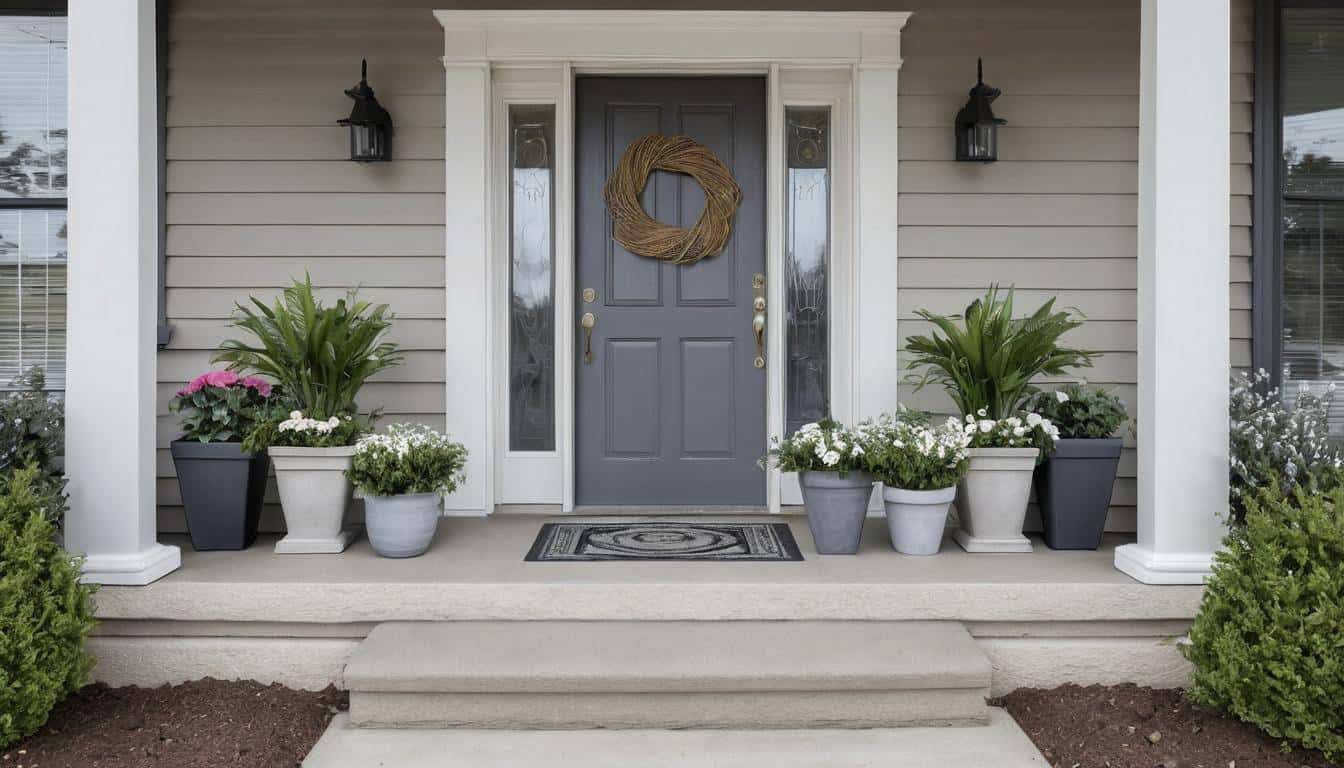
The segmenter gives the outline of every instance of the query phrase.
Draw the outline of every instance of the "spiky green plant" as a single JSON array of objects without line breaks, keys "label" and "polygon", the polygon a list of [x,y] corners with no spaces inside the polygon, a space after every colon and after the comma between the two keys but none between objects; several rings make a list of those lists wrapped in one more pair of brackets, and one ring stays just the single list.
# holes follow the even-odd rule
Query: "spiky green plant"
[{"label": "spiky green plant", "polygon": [[356,396],[369,377],[403,362],[395,344],[380,340],[390,327],[392,318],[387,306],[358,300],[354,289],[332,306],[325,306],[315,296],[310,277],[294,281],[271,306],[252,296],[250,306],[237,303],[232,324],[256,338],[255,345],[234,339],[223,342],[213,361],[227,363],[232,370],[254,372],[273,380],[296,407],[312,418],[324,420],[333,416],[357,413]]},{"label": "spiky green plant", "polygon": [[933,381],[942,385],[963,414],[977,414],[984,408],[988,418],[998,420],[1017,413],[1037,390],[1030,381],[1038,375],[1062,375],[1069,369],[1090,367],[1098,352],[1061,346],[1059,341],[1063,334],[1082,325],[1081,315],[1073,311],[1055,311],[1053,297],[1028,317],[1013,319],[1014,289],[1010,287],[1002,299],[998,285],[992,285],[984,296],[971,303],[962,316],[943,316],[921,309],[916,316],[933,323],[940,333],[908,337],[905,350],[912,355],[912,367],[923,369],[922,374],[912,377],[917,391]]}]

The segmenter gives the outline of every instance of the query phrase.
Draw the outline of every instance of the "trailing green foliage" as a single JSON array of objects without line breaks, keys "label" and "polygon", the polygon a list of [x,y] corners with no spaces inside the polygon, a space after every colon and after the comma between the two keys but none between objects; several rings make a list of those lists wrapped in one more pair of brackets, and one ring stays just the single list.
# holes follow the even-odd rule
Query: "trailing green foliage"
[{"label": "trailing green foliage", "polygon": [[79,584],[80,565],[57,544],[54,520],[60,517],[65,502],[57,486],[44,480],[38,467],[32,466],[0,472],[0,748],[32,733],[45,723],[53,706],[86,682],[94,661],[83,649],[83,642],[94,625],[91,587]]},{"label": "trailing green foliage", "polygon": [[983,408],[990,419],[1002,419],[1019,411],[1036,391],[1030,380],[1039,375],[1062,375],[1068,370],[1091,366],[1097,352],[1060,346],[1059,341],[1063,334],[1082,325],[1081,317],[1070,311],[1055,311],[1053,297],[1028,317],[1013,319],[1014,290],[1010,288],[1002,299],[998,286],[991,286],[985,295],[970,304],[961,317],[938,315],[922,309],[915,312],[919,317],[934,324],[940,333],[908,337],[905,350],[913,355],[912,367],[925,369],[922,375],[914,378],[917,391],[932,381],[942,385],[963,414],[978,414]]},{"label": "trailing green foliage", "polygon": [[360,440],[356,447],[352,468],[347,474],[355,485],[368,495],[377,496],[429,493],[451,493],[463,480],[462,472],[468,452],[463,445],[421,425],[393,424],[386,434],[370,435]]},{"label": "trailing green foliage", "polygon": [[1123,401],[1111,392],[1098,387],[1089,387],[1083,382],[1063,386],[1054,391],[1037,393],[1029,402],[1028,410],[1039,414],[1050,421],[1057,427],[1062,438],[1073,439],[1095,439],[1112,437],[1127,417]]},{"label": "trailing green foliage", "polygon": [[1328,494],[1311,494],[1300,488],[1285,497],[1273,485],[1246,500],[1244,524],[1234,528],[1219,552],[1184,653],[1195,667],[1190,697],[1201,704],[1220,708],[1275,737],[1323,751],[1331,760],[1344,760],[1344,489],[1335,482]]},{"label": "trailing green foliage", "polygon": [[43,474],[58,479],[62,471],[60,459],[64,452],[64,421],[63,404],[58,396],[45,391],[45,376],[41,367],[33,367],[15,379],[11,385],[12,390],[0,397],[0,469],[33,465],[38,467]]},{"label": "trailing green foliage", "polygon": [[387,307],[358,300],[355,290],[329,308],[315,297],[311,279],[306,276],[302,282],[295,280],[271,306],[251,296],[251,306],[236,304],[233,324],[255,337],[255,345],[232,339],[225,341],[213,360],[228,363],[233,371],[253,371],[276,383],[297,408],[317,420],[358,412],[356,398],[364,383],[374,374],[403,362],[395,344],[380,340],[390,327],[392,318]]}]

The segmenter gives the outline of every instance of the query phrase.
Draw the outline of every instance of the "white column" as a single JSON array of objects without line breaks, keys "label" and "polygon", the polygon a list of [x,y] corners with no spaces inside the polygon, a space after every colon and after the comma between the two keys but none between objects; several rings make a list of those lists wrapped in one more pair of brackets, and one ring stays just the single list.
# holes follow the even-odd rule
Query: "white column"
[{"label": "white column", "polygon": [[156,543],[155,442],[155,389],[157,286],[157,174],[155,4],[153,0],[71,0],[69,7],[69,241],[72,255],[68,279],[68,381],[66,395],[66,467],[69,478],[70,509],[64,526],[67,549],[87,556],[84,579],[97,583],[138,585],[150,583],[180,566],[179,549]]},{"label": "white column", "polygon": [[493,315],[489,263],[491,250],[490,97],[490,70],[487,62],[446,63],[446,293],[446,323],[448,335],[446,354],[446,429],[467,447],[466,482],[445,500],[445,511],[458,514],[484,514],[492,511],[494,498],[492,412],[493,353],[490,344],[490,319]]},{"label": "white column", "polygon": [[1142,0],[1140,109],[1138,351],[1138,543],[1116,549],[1115,566],[1141,582],[1167,584],[1198,584],[1209,573],[1212,556],[1224,531],[1219,517],[1227,511],[1228,489],[1230,32],[1228,0]]}]

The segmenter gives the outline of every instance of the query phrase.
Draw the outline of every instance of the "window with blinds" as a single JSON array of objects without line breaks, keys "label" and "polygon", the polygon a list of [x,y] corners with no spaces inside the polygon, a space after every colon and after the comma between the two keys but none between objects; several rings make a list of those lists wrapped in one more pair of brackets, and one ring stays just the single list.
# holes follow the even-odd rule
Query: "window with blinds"
[{"label": "window with blinds", "polygon": [[67,25],[64,13],[0,12],[0,388],[7,388],[15,377],[34,365],[45,369],[48,388],[62,391],[65,385],[67,237]]},{"label": "window with blinds", "polygon": [[[1280,10],[1280,112],[1282,164],[1279,170],[1281,202],[1281,374],[1284,393],[1290,398],[1303,387],[1321,393],[1331,382],[1344,381],[1344,8],[1284,1]],[[1344,418],[1344,412],[1331,414],[1332,431],[1340,431]],[[1333,411],[1344,408],[1344,399],[1338,399]]]}]

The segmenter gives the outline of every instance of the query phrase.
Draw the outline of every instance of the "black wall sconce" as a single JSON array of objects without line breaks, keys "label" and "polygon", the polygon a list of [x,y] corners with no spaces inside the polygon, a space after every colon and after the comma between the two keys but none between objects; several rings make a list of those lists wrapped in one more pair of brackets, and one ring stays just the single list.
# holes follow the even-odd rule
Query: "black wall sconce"
[{"label": "black wall sconce", "polygon": [[997,127],[1008,121],[994,117],[991,103],[1002,94],[1000,90],[986,85],[983,81],[982,60],[977,60],[977,83],[970,91],[970,98],[967,103],[957,114],[955,124],[956,161],[990,162],[997,160]]},{"label": "black wall sconce", "polygon": [[376,100],[373,89],[367,84],[367,60],[362,60],[361,80],[355,87],[345,90],[345,94],[353,100],[354,104],[349,117],[338,121],[339,125],[348,126],[350,130],[350,159],[357,162],[386,161],[392,159],[392,147],[393,123],[390,115]]}]

